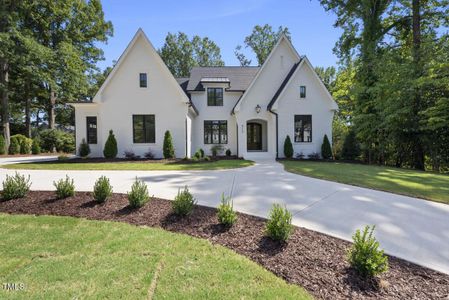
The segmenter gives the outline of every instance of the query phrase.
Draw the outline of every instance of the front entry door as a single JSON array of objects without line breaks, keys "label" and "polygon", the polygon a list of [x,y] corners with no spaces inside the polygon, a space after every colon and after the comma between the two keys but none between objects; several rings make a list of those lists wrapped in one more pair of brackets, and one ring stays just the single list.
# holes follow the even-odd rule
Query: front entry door
[{"label": "front entry door", "polygon": [[262,125],[258,123],[247,123],[247,150],[252,151],[262,150]]}]

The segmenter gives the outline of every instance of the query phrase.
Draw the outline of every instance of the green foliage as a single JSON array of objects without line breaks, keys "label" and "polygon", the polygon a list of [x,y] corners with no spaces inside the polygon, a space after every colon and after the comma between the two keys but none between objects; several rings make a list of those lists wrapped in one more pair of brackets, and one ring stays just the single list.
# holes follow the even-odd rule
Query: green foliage
[{"label": "green foliage", "polygon": [[169,130],[167,130],[164,135],[163,150],[163,154],[165,159],[171,159],[175,158],[175,150],[173,144],[173,140],[171,134]]},{"label": "green foliage", "polygon": [[215,145],[211,147],[212,156],[215,157],[219,154],[221,154],[223,150],[224,149],[222,145]]},{"label": "green foliage", "polygon": [[293,146],[290,138],[289,135],[287,135],[284,142],[284,156],[287,158],[292,158],[294,153]]},{"label": "green foliage", "polygon": [[199,150],[201,157],[202,158],[206,157],[205,156],[205,153],[203,149],[201,147]]},{"label": "green foliage", "polygon": [[150,199],[150,198],[147,185],[142,181],[137,179],[137,176],[136,179],[131,188],[131,191],[127,193],[128,197],[129,205],[132,208],[139,208],[144,206]]},{"label": "green foliage", "polygon": [[4,135],[0,135],[0,155],[4,155],[6,152],[6,145],[5,140],[3,136]]},{"label": "green foliage", "polygon": [[64,199],[75,195],[75,188],[74,181],[75,180],[71,179],[67,174],[65,179],[61,179],[57,181],[54,181],[53,184],[56,189],[55,194],[56,192],[56,197],[59,199]]},{"label": "green foliage", "polygon": [[97,203],[104,203],[107,199],[109,197],[112,195],[113,190],[109,180],[106,176],[100,176],[95,183],[93,190],[93,196]]},{"label": "green foliage", "polygon": [[22,198],[26,196],[29,191],[31,184],[30,180],[30,176],[26,177],[16,172],[14,176],[6,175],[6,179],[1,183],[3,184],[2,199],[5,200],[9,200],[13,199]]},{"label": "green foliage", "polygon": [[324,159],[328,159],[332,158],[332,151],[330,143],[328,138],[326,134],[325,133],[323,140],[323,142],[321,148],[321,155],[323,158]]},{"label": "green foliage", "polygon": [[230,197],[225,197],[223,193],[222,196],[221,203],[217,209],[217,213],[218,221],[222,224],[228,227],[230,227],[235,223],[237,219],[237,215],[236,213],[233,209],[233,205],[232,201]]},{"label": "green foliage", "polygon": [[232,153],[230,149],[227,149],[225,155],[226,153],[226,156],[230,157]]},{"label": "green foliage", "polygon": [[207,156],[205,157],[204,158],[205,161],[209,161],[212,159],[208,156]]},{"label": "green foliage", "polygon": [[196,35],[191,39],[183,32],[178,32],[177,34],[169,33],[167,35],[163,47],[158,51],[161,57],[171,72],[176,77],[188,77],[192,68],[198,66],[224,66],[224,62],[221,58],[220,49],[215,43],[207,37],[203,38]]},{"label": "green foliage", "polygon": [[11,155],[21,154],[20,153],[20,141],[16,138],[18,137],[12,136],[10,139],[9,151],[7,152]]},{"label": "green foliage", "polygon": [[184,190],[178,190],[178,194],[177,195],[172,203],[172,208],[175,214],[179,215],[180,216],[186,216],[192,213],[193,210],[196,203],[196,200],[190,192],[187,186],[185,186]]},{"label": "green foliage", "polygon": [[61,130],[53,129],[47,129],[39,132],[40,145],[42,149],[46,152],[54,152],[55,149],[58,152],[72,153],[75,149],[75,140],[74,135]]},{"label": "green foliage", "polygon": [[41,153],[40,140],[40,139],[36,137],[36,138],[33,139],[32,144],[31,150],[32,154],[36,155]]},{"label": "green foliage", "polygon": [[107,140],[104,147],[103,154],[105,158],[110,158],[108,159],[114,158],[117,156],[118,150],[117,142],[112,130],[110,130],[109,133]]},{"label": "green foliage", "polygon": [[350,130],[348,134],[346,135],[343,146],[342,150],[341,157],[346,160],[354,160],[358,158],[360,154],[360,150],[356,137],[354,130]]},{"label": "green foliage", "polygon": [[201,153],[199,150],[195,152],[194,157],[196,160],[200,160],[202,158]]},{"label": "green foliage", "polygon": [[[254,27],[251,34],[245,37],[244,43],[246,48],[251,48],[256,55],[258,61],[258,65],[261,66],[267,58],[271,51],[278,41],[282,34],[284,34],[290,39],[291,35],[287,27],[280,26],[277,31],[274,31],[272,27],[268,24],[262,25],[264,26],[257,25]],[[251,60],[247,59],[245,55],[241,52],[242,46],[238,45],[234,53],[242,66],[246,66],[250,64]]]},{"label": "green foliage", "polygon": [[79,147],[79,156],[82,157],[87,157],[90,153],[90,147],[89,145],[84,138],[83,138],[81,143]]},{"label": "green foliage", "polygon": [[353,237],[353,244],[348,254],[348,260],[352,267],[363,277],[373,277],[385,272],[388,270],[388,257],[385,255],[383,250],[379,250],[379,242],[373,236],[375,226],[366,226],[363,231],[357,230]]},{"label": "green foliage", "polygon": [[278,204],[273,204],[270,213],[269,218],[266,224],[266,235],[275,240],[284,242],[287,241],[290,235],[293,231],[293,227],[291,223],[292,219],[292,215],[289,211]]}]

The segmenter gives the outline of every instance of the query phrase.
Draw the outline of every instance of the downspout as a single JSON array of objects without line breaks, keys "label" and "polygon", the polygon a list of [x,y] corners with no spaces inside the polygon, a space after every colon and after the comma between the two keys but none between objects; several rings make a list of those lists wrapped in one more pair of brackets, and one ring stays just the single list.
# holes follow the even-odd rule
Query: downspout
[{"label": "downspout", "polygon": [[278,113],[274,112],[271,108],[267,110],[269,111],[269,112],[275,115],[276,119],[276,159],[280,158],[279,157],[278,151],[279,147],[278,129]]},{"label": "downspout", "polygon": [[237,159],[239,156],[239,130],[238,123],[236,123],[236,130],[237,146]]},{"label": "downspout", "polygon": [[189,156],[188,155],[188,121],[186,116],[185,123],[185,157]]}]

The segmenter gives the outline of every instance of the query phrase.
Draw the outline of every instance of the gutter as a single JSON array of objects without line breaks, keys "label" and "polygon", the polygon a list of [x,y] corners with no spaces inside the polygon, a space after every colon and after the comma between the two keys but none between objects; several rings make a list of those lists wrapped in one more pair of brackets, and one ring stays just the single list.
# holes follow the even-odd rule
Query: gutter
[{"label": "gutter", "polygon": [[278,123],[278,113],[274,112],[270,107],[268,110],[268,111],[273,114],[275,115],[276,119],[276,159],[280,158],[279,157],[278,148],[279,150],[279,140]]}]

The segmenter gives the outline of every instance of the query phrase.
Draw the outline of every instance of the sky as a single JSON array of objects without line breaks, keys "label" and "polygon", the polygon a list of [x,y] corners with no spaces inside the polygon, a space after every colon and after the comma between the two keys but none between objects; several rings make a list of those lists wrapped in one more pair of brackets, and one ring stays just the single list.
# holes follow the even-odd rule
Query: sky
[{"label": "sky", "polygon": [[[255,25],[270,24],[276,31],[279,26],[288,27],[291,33],[293,45],[301,55],[306,55],[314,66],[336,66],[337,59],[332,50],[342,31],[333,27],[336,16],[322,8],[317,0],[229,0],[225,1],[189,0],[180,1],[168,0],[102,0],[106,20],[112,21],[114,28],[114,34],[107,43],[98,45],[104,50],[105,60],[98,64],[101,69],[112,65],[113,61],[118,59],[138,29],[142,28],[150,40],[157,49],[161,48],[168,32],[174,33],[180,31],[185,32],[189,37],[196,35],[203,37],[208,37],[220,47],[222,58],[226,65],[240,65],[234,54],[235,46],[243,44],[244,38],[251,33],[252,29]],[[245,54],[252,59],[252,65],[258,62],[250,49],[244,49]]]}]

